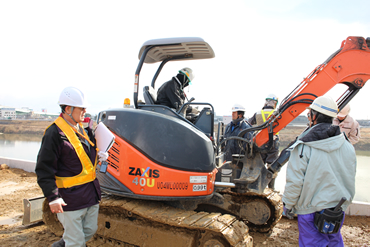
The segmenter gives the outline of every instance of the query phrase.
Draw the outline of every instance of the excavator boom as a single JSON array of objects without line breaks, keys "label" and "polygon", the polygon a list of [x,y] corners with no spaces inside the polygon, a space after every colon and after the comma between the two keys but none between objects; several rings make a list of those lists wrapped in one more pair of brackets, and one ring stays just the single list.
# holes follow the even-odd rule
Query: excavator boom
[{"label": "excavator boom", "polygon": [[[322,64],[318,66],[286,97],[282,102],[279,108],[278,115],[272,115],[269,121],[273,123],[273,134],[277,133],[289,124],[293,120],[302,113],[315,98],[323,95],[338,84],[344,84],[348,86],[347,90],[337,102],[340,109],[344,107],[366,83],[370,78],[370,38],[365,39],[362,37],[351,36],[342,42],[340,49],[331,56]],[[269,140],[269,128],[265,128],[256,135],[255,141],[256,145],[260,147]]]}]

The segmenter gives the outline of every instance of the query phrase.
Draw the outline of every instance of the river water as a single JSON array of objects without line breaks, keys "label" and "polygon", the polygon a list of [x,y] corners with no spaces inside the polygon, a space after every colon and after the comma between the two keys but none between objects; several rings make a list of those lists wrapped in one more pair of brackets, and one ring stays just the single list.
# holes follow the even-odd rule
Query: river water
[{"label": "river water", "polygon": [[[0,156],[3,157],[27,160],[32,161],[36,161],[42,137],[29,136],[14,134],[0,134]],[[370,202],[370,151],[362,151],[357,153],[357,161],[356,184],[356,188],[355,201]],[[276,189],[283,193],[285,185],[286,173],[286,165],[281,170],[276,180],[275,185]]]}]

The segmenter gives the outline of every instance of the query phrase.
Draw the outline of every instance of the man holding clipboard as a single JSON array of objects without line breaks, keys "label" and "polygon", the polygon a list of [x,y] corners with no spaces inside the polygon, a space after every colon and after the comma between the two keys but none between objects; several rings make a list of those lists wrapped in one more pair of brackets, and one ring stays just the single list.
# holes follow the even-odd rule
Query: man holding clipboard
[{"label": "man holding clipboard", "polygon": [[45,130],[37,160],[35,171],[37,175],[37,181],[49,203],[49,206],[52,213],[56,213],[59,220],[64,228],[63,238],[52,244],[53,247],[76,246],[85,247],[86,243],[95,233],[98,227],[97,224],[98,219],[99,203],[101,199],[101,194],[99,182],[96,176],[96,166],[98,161],[105,161],[108,157],[106,150],[100,151],[96,147],[96,140],[93,133],[91,124],[84,130],[82,123],[85,119],[86,108],[88,105],[85,96],[82,91],[74,87],[66,87],[59,96],[59,102],[62,112],[58,118]]},{"label": "man holding clipboard", "polygon": [[115,137],[109,129],[101,122],[100,122],[96,128],[95,131],[95,136],[97,144],[98,149],[102,152],[107,156],[105,160],[101,162],[101,166],[100,171],[101,172],[105,173],[107,168],[108,163],[105,161],[108,157],[108,151],[112,146],[114,142],[115,138]]}]

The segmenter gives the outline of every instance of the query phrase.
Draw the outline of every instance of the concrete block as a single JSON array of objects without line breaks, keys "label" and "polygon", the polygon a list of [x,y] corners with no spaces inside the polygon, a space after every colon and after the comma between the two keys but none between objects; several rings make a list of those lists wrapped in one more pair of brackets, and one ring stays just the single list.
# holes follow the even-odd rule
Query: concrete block
[{"label": "concrete block", "polygon": [[357,216],[370,216],[370,203],[365,202],[353,201],[347,209],[345,213],[346,215]]},{"label": "concrete block", "polygon": [[0,156],[0,164],[5,164],[9,166],[10,168],[14,168],[23,169],[24,171],[31,172],[35,172],[35,168],[36,162],[32,161],[17,159],[15,159],[3,157]]}]

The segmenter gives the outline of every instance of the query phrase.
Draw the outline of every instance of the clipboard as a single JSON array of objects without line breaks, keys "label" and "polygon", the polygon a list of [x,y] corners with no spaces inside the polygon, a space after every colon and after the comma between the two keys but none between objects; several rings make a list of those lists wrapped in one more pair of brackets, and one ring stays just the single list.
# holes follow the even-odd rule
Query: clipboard
[{"label": "clipboard", "polygon": [[111,148],[114,143],[115,139],[115,137],[111,131],[102,123],[104,122],[100,122],[96,128],[95,131],[95,137],[98,149],[101,151],[106,152]]}]

